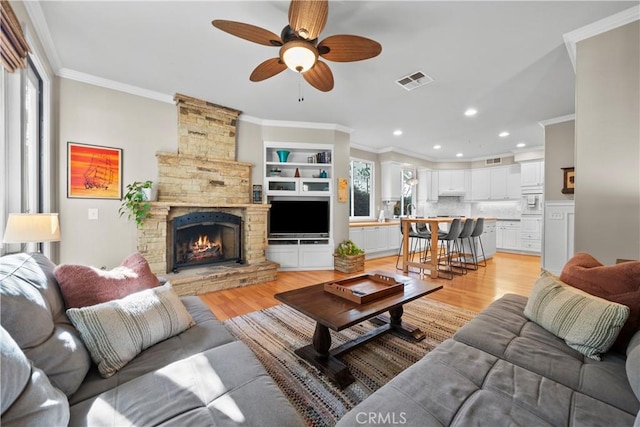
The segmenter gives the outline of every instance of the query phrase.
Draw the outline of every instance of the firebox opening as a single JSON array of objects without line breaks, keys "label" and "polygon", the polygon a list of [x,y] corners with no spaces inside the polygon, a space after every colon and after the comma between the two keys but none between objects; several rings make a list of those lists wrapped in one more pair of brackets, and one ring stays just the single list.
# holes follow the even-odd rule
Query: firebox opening
[{"label": "firebox opening", "polygon": [[177,272],[178,268],[207,264],[226,262],[241,262],[241,217],[220,212],[199,212],[181,216],[174,219],[173,228],[173,271]]}]

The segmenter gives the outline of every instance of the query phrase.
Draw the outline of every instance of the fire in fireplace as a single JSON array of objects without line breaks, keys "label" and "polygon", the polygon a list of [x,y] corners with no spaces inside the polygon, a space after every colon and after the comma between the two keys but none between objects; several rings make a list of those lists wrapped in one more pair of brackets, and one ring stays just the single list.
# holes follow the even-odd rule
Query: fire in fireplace
[{"label": "fire in fireplace", "polygon": [[241,262],[242,222],[241,217],[221,212],[199,212],[191,213],[174,218],[173,223],[173,260],[172,271],[177,272],[179,268],[225,262]]}]

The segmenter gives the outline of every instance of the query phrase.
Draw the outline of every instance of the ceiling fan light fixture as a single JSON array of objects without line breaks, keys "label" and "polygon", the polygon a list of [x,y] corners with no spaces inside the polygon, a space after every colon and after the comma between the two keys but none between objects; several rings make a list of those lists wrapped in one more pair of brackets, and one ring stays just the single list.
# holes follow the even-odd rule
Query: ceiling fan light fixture
[{"label": "ceiling fan light fixture", "polygon": [[287,66],[290,69],[297,72],[302,73],[312,68],[316,63],[318,56],[318,50],[311,44],[301,40],[292,40],[283,45],[280,50],[280,56],[282,60]]}]

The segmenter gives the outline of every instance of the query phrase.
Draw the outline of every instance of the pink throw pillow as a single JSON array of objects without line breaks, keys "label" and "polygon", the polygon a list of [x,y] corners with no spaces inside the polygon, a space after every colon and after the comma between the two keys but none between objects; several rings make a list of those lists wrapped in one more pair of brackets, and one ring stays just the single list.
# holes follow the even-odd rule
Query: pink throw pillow
[{"label": "pink throw pillow", "polygon": [[60,265],[53,271],[58,282],[67,309],[85,307],[123,298],[133,293],[152,288],[160,285],[158,278],[151,271],[146,259],[140,253],[134,253],[125,258],[120,266],[108,271],[88,266],[76,265]]},{"label": "pink throw pillow", "polygon": [[586,253],[576,253],[564,266],[560,276],[561,281],[588,293],[604,299],[628,306],[630,310],[630,314],[617,339],[613,346],[615,350],[624,353],[629,342],[634,333],[640,328],[640,261],[626,262],[614,265],[603,265],[591,255]]}]

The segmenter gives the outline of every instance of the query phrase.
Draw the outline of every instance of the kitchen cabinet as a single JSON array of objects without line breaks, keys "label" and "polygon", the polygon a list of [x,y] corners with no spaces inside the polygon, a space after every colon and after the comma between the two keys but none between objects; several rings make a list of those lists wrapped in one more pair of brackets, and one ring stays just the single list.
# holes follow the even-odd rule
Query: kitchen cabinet
[{"label": "kitchen cabinet", "polygon": [[419,169],[418,172],[418,179],[419,181],[417,191],[417,203],[423,202],[436,201],[438,200],[438,187],[437,172],[425,169]]},{"label": "kitchen cabinet", "polygon": [[539,216],[532,216],[528,217],[523,217],[521,221],[521,249],[525,251],[540,253],[541,251],[542,223],[542,218]]},{"label": "kitchen cabinet", "polygon": [[491,168],[482,168],[480,169],[472,169],[471,173],[472,179],[472,185],[471,189],[472,193],[472,199],[477,201],[488,200],[490,199],[491,191]]},{"label": "kitchen cabinet", "polygon": [[508,166],[490,168],[490,200],[516,200],[520,198],[521,192],[521,184],[520,169],[519,165],[512,165]]},{"label": "kitchen cabinet", "polygon": [[457,195],[458,196],[463,195],[465,191],[465,170],[438,170],[439,181],[438,186],[439,190],[438,194],[441,196]]},{"label": "kitchen cabinet", "polygon": [[356,245],[364,250],[366,259],[370,259],[397,254],[400,247],[402,237],[400,229],[400,223],[380,223],[380,225],[355,226],[351,226],[349,232],[349,237]]},{"label": "kitchen cabinet", "polygon": [[394,200],[401,200],[402,184],[402,168],[400,163],[390,162],[383,162],[381,165],[381,201]]},{"label": "kitchen cabinet", "polygon": [[523,191],[530,189],[535,189],[539,188],[541,191],[544,184],[544,161],[532,161],[530,162],[525,162],[521,164],[521,186]]},{"label": "kitchen cabinet", "polygon": [[[482,241],[482,246],[484,249],[485,259],[493,258],[496,252],[496,220],[485,220],[483,230],[481,237]],[[480,244],[476,242],[476,253],[479,259],[482,259],[482,252],[480,248]]]},{"label": "kitchen cabinet", "polygon": [[510,250],[519,250],[521,245],[520,240],[520,221],[504,221],[498,220],[496,224],[496,246],[497,250],[503,249]]}]

